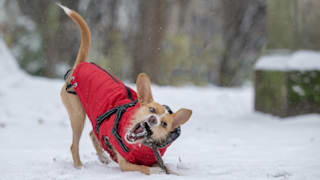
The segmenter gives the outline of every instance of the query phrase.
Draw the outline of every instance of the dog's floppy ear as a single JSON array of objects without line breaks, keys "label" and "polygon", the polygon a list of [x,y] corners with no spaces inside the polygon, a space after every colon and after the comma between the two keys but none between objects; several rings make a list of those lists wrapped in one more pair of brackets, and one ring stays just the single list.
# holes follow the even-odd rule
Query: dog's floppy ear
[{"label": "dog's floppy ear", "polygon": [[151,90],[151,83],[149,78],[147,74],[143,73],[140,73],[137,78],[136,84],[138,95],[138,100],[140,103],[141,104],[147,104],[153,101],[153,98]]},{"label": "dog's floppy ear", "polygon": [[192,110],[187,109],[183,108],[181,110],[180,108],[177,112],[173,114],[174,120],[173,119],[172,129],[174,129],[178,127],[183,124],[189,120],[192,114]]}]

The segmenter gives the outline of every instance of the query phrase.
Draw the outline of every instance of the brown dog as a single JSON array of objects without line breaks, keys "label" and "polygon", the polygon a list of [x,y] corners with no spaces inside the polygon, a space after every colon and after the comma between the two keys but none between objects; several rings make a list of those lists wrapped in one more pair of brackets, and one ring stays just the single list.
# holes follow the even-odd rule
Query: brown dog
[{"label": "brown dog", "polygon": [[[193,111],[183,108],[172,114],[167,113],[166,108],[153,100],[149,78],[146,74],[142,73],[138,76],[136,83],[138,98],[138,103],[140,103],[140,107],[135,113],[132,119],[130,128],[127,131],[127,139],[132,143],[142,143],[145,139],[145,137],[141,138],[130,138],[135,136],[134,132],[141,123],[152,118],[153,121],[159,121],[151,128],[152,134],[151,139],[155,142],[160,142],[167,137],[171,131],[188,121]],[[73,135],[72,140],[71,151],[73,159],[73,163],[76,168],[82,167],[82,163],[79,156],[79,141],[83,130],[86,114],[82,104],[77,95],[69,94],[66,90],[67,84],[71,82],[71,77],[66,78],[66,83],[61,90],[61,98],[68,112],[71,123]],[[77,23],[81,31],[81,43],[77,58],[71,72],[82,62],[87,61],[90,45],[90,31],[86,23],[80,15],[74,11],[60,5],[71,19],[76,23]],[[163,172],[159,167],[149,167],[149,166],[133,164],[129,162],[119,153],[115,151],[117,161],[122,171],[139,171],[146,174]],[[109,159],[105,156],[104,151],[100,144],[96,134],[91,131],[90,136],[97,153],[98,157],[101,162],[108,163]]]}]

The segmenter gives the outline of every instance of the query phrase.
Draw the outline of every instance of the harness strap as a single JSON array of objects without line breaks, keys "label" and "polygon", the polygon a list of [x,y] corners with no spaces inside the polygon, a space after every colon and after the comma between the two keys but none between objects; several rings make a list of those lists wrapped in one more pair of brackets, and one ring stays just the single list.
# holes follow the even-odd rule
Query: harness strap
[{"label": "harness strap", "polygon": [[[75,86],[71,83],[67,83],[66,86],[66,91],[71,94],[76,95],[77,95],[75,91],[70,90],[70,88],[74,87]],[[65,82],[68,78],[72,70],[73,69],[69,69],[65,74],[64,77]]]},{"label": "harness strap", "polygon": [[66,86],[66,89],[67,93],[74,94],[72,95],[76,95],[78,94],[74,91],[70,90],[70,88],[74,87],[74,85],[70,83],[69,82]]},{"label": "harness strap", "polygon": [[130,87],[125,86],[126,89],[128,94],[128,98],[133,101],[134,101],[133,96],[132,98],[132,94],[129,88]]},{"label": "harness strap", "polygon": [[173,114],[173,112],[169,106],[167,105],[162,105],[168,112],[169,114]]},{"label": "harness strap", "polygon": [[99,134],[99,130],[101,125],[104,121],[107,117],[108,118],[115,113],[116,113],[116,115],[114,125],[112,130],[112,134],[113,134],[123,150],[124,151],[127,153],[129,152],[129,148],[126,146],[122,140],[122,139],[118,132],[118,128],[120,120],[124,112],[130,107],[132,107],[136,105],[137,101],[138,100],[134,101],[133,101],[127,104],[121,105],[123,106],[118,106],[106,112],[97,118],[97,123],[96,128],[97,134]]},{"label": "harness strap", "polygon": [[68,78],[70,74],[72,69],[68,69],[66,73],[64,75],[64,80],[68,80],[66,79]]}]

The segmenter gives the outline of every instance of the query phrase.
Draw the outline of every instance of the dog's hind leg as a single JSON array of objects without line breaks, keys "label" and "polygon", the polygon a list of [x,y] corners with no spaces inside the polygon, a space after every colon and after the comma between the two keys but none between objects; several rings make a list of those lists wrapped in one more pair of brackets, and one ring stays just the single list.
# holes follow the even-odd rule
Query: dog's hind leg
[{"label": "dog's hind leg", "polygon": [[83,129],[86,115],[82,105],[79,99],[76,95],[70,94],[65,90],[66,86],[67,85],[64,85],[61,91],[61,98],[68,112],[71,124],[73,137],[72,138],[71,152],[72,154],[74,167],[79,168],[82,166],[82,162],[81,162],[79,154],[79,143],[80,139]]},{"label": "dog's hind leg", "polygon": [[94,147],[97,153],[98,159],[99,159],[101,163],[107,164],[111,162],[110,161],[106,154],[105,155],[104,151],[100,145],[96,136],[93,132],[92,130],[90,133],[90,136]]}]

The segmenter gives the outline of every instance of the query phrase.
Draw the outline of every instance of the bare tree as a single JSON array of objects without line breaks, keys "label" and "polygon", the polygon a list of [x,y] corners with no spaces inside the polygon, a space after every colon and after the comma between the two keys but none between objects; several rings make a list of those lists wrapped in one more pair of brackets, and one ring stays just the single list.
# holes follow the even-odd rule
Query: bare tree
[{"label": "bare tree", "polygon": [[223,0],[221,2],[223,25],[223,37],[225,49],[220,64],[219,77],[220,75],[218,85],[223,86],[231,86],[240,85],[245,78],[250,72],[248,71],[253,65],[259,55],[266,38],[265,22],[266,12],[266,0]]},{"label": "bare tree", "polygon": [[161,50],[162,42],[164,38],[166,30],[167,24],[167,20],[168,4],[167,0],[149,0],[147,1],[140,1],[138,6],[139,10],[139,29],[136,33],[134,42],[135,42],[133,49],[133,74],[132,76],[134,81],[136,76],[142,72],[147,72],[155,83],[161,83]]}]

